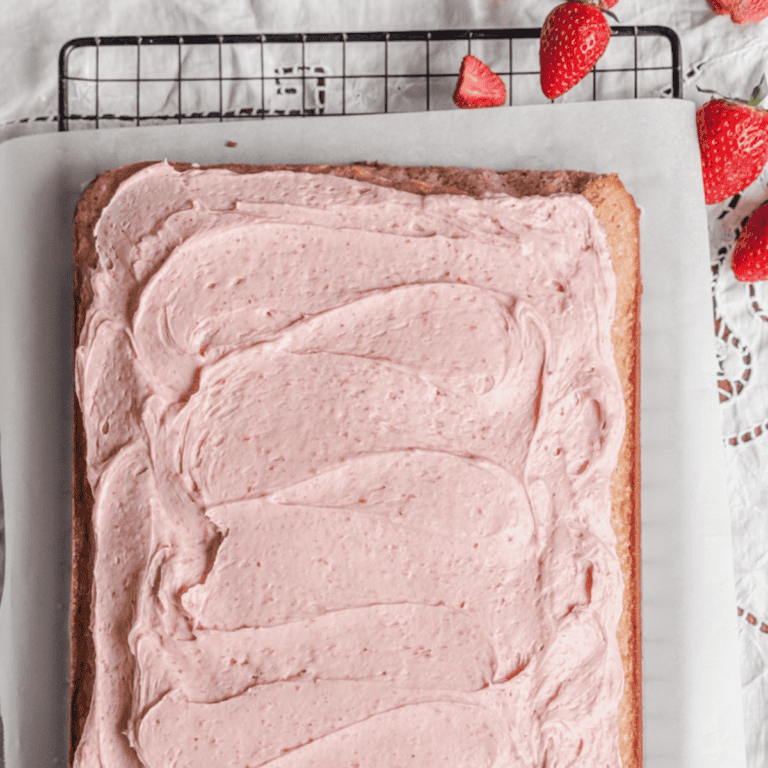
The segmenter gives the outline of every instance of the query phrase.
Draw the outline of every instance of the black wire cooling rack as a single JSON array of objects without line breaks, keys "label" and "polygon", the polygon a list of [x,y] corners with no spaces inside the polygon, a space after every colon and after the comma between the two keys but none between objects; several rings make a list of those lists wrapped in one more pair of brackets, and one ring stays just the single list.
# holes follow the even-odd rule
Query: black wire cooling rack
[{"label": "black wire cooling rack", "polygon": [[[451,97],[463,56],[469,52],[479,57],[505,80],[509,105],[548,103],[540,90],[538,60],[540,28],[515,28],[400,32],[92,37],[72,39],[61,48],[59,59],[59,130],[168,123],[218,122],[290,116],[370,114],[455,108]],[[673,30],[660,26],[615,26],[606,52],[590,75],[559,101],[652,97],[682,97],[680,40]]]}]

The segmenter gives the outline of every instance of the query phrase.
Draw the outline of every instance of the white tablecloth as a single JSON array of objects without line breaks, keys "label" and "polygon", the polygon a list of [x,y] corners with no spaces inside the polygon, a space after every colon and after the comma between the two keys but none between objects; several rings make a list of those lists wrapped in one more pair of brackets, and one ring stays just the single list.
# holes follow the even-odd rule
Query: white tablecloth
[{"label": "white tablecloth", "polygon": [[[225,3],[192,0],[158,3],[153,0],[29,0],[26,4],[5,2],[0,8],[0,141],[32,132],[57,131],[57,57],[62,44],[71,38],[89,36],[211,33],[356,31],[539,26],[556,1],[524,0],[384,0],[231,0]],[[716,339],[712,349],[720,364],[720,393],[726,466],[733,531],[737,603],[733,611],[739,627],[747,762],[752,768],[768,766],[768,284],[739,285],[730,271],[729,258],[741,221],[768,197],[768,171],[737,199],[709,207]],[[621,0],[614,9],[623,25],[668,25],[680,35],[683,51],[684,97],[700,104],[710,97],[697,91],[696,86],[744,98],[768,68],[768,21],[745,29],[734,26],[727,17],[715,15],[705,0]],[[0,545],[0,589],[2,585],[2,549]]]}]

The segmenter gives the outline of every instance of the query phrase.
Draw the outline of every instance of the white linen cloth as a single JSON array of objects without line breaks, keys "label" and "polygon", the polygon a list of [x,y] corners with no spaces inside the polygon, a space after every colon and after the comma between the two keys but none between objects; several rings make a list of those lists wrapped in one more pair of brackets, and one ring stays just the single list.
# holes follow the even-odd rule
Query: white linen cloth
[{"label": "white linen cloth", "polygon": [[[24,4],[5,1],[0,7],[0,141],[32,132],[56,131],[58,51],[68,39],[85,36],[268,32],[308,32],[533,27],[539,27],[557,0],[393,0],[236,0],[219,4],[205,0],[180,0],[158,3],[153,0],[30,0]],[[768,284],[747,285],[736,282],[728,263],[740,222],[768,197],[768,170],[743,195],[709,208],[715,313],[716,352],[719,362],[725,456],[733,530],[737,603],[734,607],[740,638],[747,763],[752,768],[768,766]],[[696,85],[728,95],[746,97],[768,68],[768,22],[740,29],[726,16],[715,16],[706,0],[621,0],[614,9],[623,25],[655,24],[673,28],[682,39],[685,98],[701,104],[710,97],[696,90]],[[2,549],[0,545],[0,590],[2,586]],[[3,533],[0,513],[0,544]]]}]

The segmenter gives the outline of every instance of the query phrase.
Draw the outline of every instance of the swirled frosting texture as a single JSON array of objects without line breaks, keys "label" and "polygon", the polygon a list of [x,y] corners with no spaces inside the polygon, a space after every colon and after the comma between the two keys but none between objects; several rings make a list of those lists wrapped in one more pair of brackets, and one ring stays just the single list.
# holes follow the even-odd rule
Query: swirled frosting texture
[{"label": "swirled frosting texture", "polygon": [[616,633],[623,587],[610,524],[610,478],[623,434],[624,406],[610,336],[616,285],[603,232],[585,198],[570,195],[524,198],[413,194],[338,177],[281,171],[247,174],[218,170],[177,171],[157,163],[124,180],[95,228],[98,262],[91,277],[94,294],[76,354],[76,387],[84,415],[96,545],[92,625],[97,667],[92,704],[74,764],[80,768],[232,767],[511,768],[619,765],[616,713],[623,682]]}]

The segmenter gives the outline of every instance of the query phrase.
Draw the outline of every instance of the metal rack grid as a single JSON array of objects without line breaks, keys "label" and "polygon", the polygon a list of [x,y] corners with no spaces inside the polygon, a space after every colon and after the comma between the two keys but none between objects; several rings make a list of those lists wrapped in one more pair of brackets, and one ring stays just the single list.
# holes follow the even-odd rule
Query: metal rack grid
[{"label": "metal rack grid", "polygon": [[[540,28],[394,32],[286,34],[260,34],[79,38],[68,41],[61,49],[59,59],[59,131],[125,125],[223,121],[289,116],[368,114],[453,108],[450,99],[464,53],[475,53],[502,77],[507,86],[508,106],[547,102],[539,88],[538,51]],[[660,26],[612,26],[612,42],[591,75],[560,100],[582,101],[609,98],[635,98],[648,95],[682,98],[681,53],[679,38],[673,30]],[[630,38],[618,56],[610,57],[616,48],[613,38]]]}]

